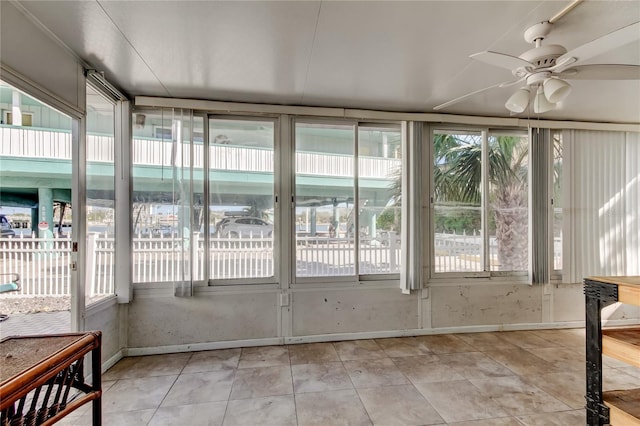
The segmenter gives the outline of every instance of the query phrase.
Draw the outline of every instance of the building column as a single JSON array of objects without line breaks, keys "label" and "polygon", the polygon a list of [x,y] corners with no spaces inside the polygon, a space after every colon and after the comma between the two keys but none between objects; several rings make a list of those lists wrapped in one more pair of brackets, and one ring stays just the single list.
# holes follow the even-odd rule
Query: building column
[{"label": "building column", "polygon": [[[339,237],[340,215],[340,210],[339,210],[337,202],[334,202],[332,213],[332,221],[335,231],[335,237]],[[349,219],[347,216],[346,223],[347,229],[348,227]],[[347,212],[348,210],[348,203],[346,203],[347,207]],[[348,234],[348,229],[346,231]]]},{"label": "building column", "polygon": [[317,224],[316,207],[311,207],[310,210],[310,235],[315,236],[317,231]]},{"label": "building column", "polygon": [[369,236],[374,239],[377,235],[377,214],[371,212],[370,216],[369,231]]},{"label": "building column", "polygon": [[48,226],[49,231],[53,232],[54,227],[53,218],[53,190],[49,188],[38,188],[38,217],[36,222],[36,226],[39,226],[40,223],[46,222]]},{"label": "building column", "polygon": [[31,210],[31,231],[37,235],[38,231],[38,209],[37,207],[33,207],[29,210]]},{"label": "building column", "polygon": [[15,90],[12,93],[12,125],[17,126],[22,126],[22,116],[21,99],[21,95],[19,91]]}]

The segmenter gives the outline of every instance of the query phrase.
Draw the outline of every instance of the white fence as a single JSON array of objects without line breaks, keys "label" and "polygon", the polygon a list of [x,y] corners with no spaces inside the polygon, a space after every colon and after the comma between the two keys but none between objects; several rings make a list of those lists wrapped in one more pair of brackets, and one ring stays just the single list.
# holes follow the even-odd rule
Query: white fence
[{"label": "white fence", "polygon": [[[450,234],[446,233],[435,233],[435,243],[435,272],[441,273],[446,272],[476,272],[484,270],[481,257],[482,249],[482,238],[478,232],[469,235],[464,233],[458,235],[455,232]],[[553,255],[553,266],[554,270],[562,270],[562,238],[557,236],[554,240]],[[495,237],[489,237],[489,251],[488,255],[490,264],[494,265],[498,263],[498,244]]]},{"label": "white fence", "polygon": [[[70,294],[71,264],[71,240],[67,237],[40,238],[19,236],[0,238],[0,277],[19,276],[20,295],[61,296]],[[400,273],[400,239],[396,234],[374,239],[362,238],[358,257],[353,240],[342,238],[316,237],[297,237],[296,242],[297,276],[326,276],[347,275],[355,273],[355,259],[359,261],[358,267],[361,274]],[[133,240],[133,282],[140,283],[175,281],[189,278],[190,270],[194,271],[193,280],[205,280],[205,240],[196,232],[191,240],[173,237],[136,236]],[[208,274],[213,279],[234,279],[272,277],[275,270],[273,238],[269,237],[259,238],[210,238]],[[86,271],[86,292],[89,297],[112,294],[114,290],[114,237],[98,234],[90,234],[87,240]],[[193,269],[189,263],[190,254],[194,260]]]},{"label": "white fence", "polygon": [[[359,274],[384,274],[400,272],[401,247],[399,236],[391,233],[374,239],[362,238],[357,252],[353,239],[340,238],[297,236],[295,249],[296,275],[300,277],[354,275],[357,266]],[[51,239],[16,236],[8,238],[0,238],[0,279],[16,274],[20,277],[20,295],[60,296],[70,294],[71,260],[71,241],[68,237]],[[133,240],[133,283],[177,281],[188,278],[191,270],[195,281],[205,280],[205,240],[196,232],[191,240],[173,237],[136,236]],[[208,268],[211,279],[232,279],[272,277],[275,271],[273,238],[210,238]],[[481,254],[481,237],[476,235],[435,234],[435,272],[463,271],[482,271]],[[114,293],[114,238],[105,235],[91,234],[87,241],[86,294],[91,297]],[[554,268],[561,269],[561,241],[557,240],[554,252]],[[490,256],[496,257],[496,240],[490,239]],[[194,259],[193,269],[188,262],[190,258]]]},{"label": "white fence", "polygon": [[[8,126],[0,126],[0,156],[39,158],[49,158],[71,160],[71,133],[57,130]],[[209,169],[222,170],[263,172],[274,172],[274,150],[254,147],[250,148],[223,144],[212,144],[209,149]],[[353,157],[335,154],[306,152],[296,152],[296,172],[300,174],[327,176],[337,176],[354,177]],[[172,142],[156,139],[133,138],[132,143],[132,160],[134,165],[169,166],[175,165],[174,148]],[[359,176],[366,178],[388,178],[396,172],[402,162],[398,158],[360,157],[358,165]],[[86,139],[87,147],[87,160],[93,162],[114,162],[114,145],[113,137],[102,135],[94,135],[89,134]],[[203,168],[203,149],[201,145],[194,145],[194,168]],[[189,166],[189,145],[182,145],[181,161],[184,166]]]},{"label": "white fence", "polygon": [[41,239],[12,237],[14,238],[0,238],[0,278],[5,279],[14,274],[18,275],[20,288],[19,293],[25,295],[37,295],[41,296],[50,295],[60,296],[70,294],[70,266],[71,240],[67,238]]}]

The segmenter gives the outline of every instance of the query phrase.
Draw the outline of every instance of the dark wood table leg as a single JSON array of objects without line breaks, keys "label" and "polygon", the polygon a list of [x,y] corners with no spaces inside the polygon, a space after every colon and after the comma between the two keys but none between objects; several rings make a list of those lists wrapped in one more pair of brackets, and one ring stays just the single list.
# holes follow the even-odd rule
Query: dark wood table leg
[{"label": "dark wood table leg", "polygon": [[603,380],[602,369],[602,340],[601,317],[601,309],[611,303],[617,301],[617,286],[593,281],[585,280],[585,310],[586,320],[585,324],[586,340],[586,413],[588,426],[601,426],[609,423],[609,408],[603,403],[602,384]]},{"label": "dark wood table leg", "polygon": [[99,396],[92,401],[92,408],[93,426],[101,426],[102,422],[102,410],[101,373],[101,335],[98,335],[98,339],[99,343],[97,347],[92,350],[92,383],[94,391],[99,392]]}]

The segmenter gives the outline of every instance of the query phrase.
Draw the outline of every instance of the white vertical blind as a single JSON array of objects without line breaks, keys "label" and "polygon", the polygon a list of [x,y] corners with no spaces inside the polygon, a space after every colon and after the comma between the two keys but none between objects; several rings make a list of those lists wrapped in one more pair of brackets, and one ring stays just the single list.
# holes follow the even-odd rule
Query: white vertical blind
[{"label": "white vertical blind", "polygon": [[530,186],[530,198],[531,213],[529,217],[530,258],[530,283],[548,283],[550,278],[550,262],[551,256],[549,252],[550,247],[549,240],[550,236],[549,225],[550,198],[549,187],[550,150],[552,150],[552,140],[550,130],[546,129],[532,128],[530,136]]},{"label": "white vertical blind", "polygon": [[423,124],[419,122],[402,122],[402,139],[403,143],[402,156],[402,224],[401,228],[402,236],[402,263],[400,287],[404,293],[410,293],[410,291],[422,288],[421,249],[422,243],[420,237],[422,233],[420,217],[421,213],[422,173],[422,168],[420,163],[423,134]]},{"label": "white vertical blind", "polygon": [[626,233],[627,243],[626,257],[627,275],[640,275],[640,134],[627,132],[626,135],[626,166],[625,207],[626,219],[624,224]]},{"label": "white vertical blind", "polygon": [[638,211],[640,207],[638,203],[640,186],[638,184],[639,139],[637,134],[618,132],[586,131],[575,130],[570,133],[570,171],[571,187],[569,215],[564,217],[570,221],[572,240],[566,251],[570,264],[563,274],[568,282],[581,282],[584,277],[592,275],[629,275],[638,271]]}]

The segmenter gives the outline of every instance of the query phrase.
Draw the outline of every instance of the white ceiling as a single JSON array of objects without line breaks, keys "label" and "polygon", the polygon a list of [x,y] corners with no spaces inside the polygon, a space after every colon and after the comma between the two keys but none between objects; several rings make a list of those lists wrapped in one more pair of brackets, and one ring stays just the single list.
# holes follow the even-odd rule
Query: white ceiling
[{"label": "white ceiling", "polygon": [[[493,50],[517,56],[533,46],[523,41],[523,31],[535,23],[547,20],[566,6],[570,1],[289,1],[230,2],[226,1],[89,1],[20,1],[23,10],[37,20],[86,63],[105,73],[110,81],[131,96],[141,95],[260,103],[340,107],[413,112],[432,112],[434,106],[469,92],[513,78],[509,71],[471,60],[468,55],[485,50]],[[640,122],[640,81],[572,81],[573,91],[560,109],[544,114],[541,118],[613,122]],[[570,49],[640,20],[640,1],[585,1],[555,24],[546,42],[562,45]],[[440,112],[492,116],[510,116],[503,104],[516,87],[495,89],[467,99]],[[640,65],[640,40],[592,59],[588,63],[619,63]]]}]

